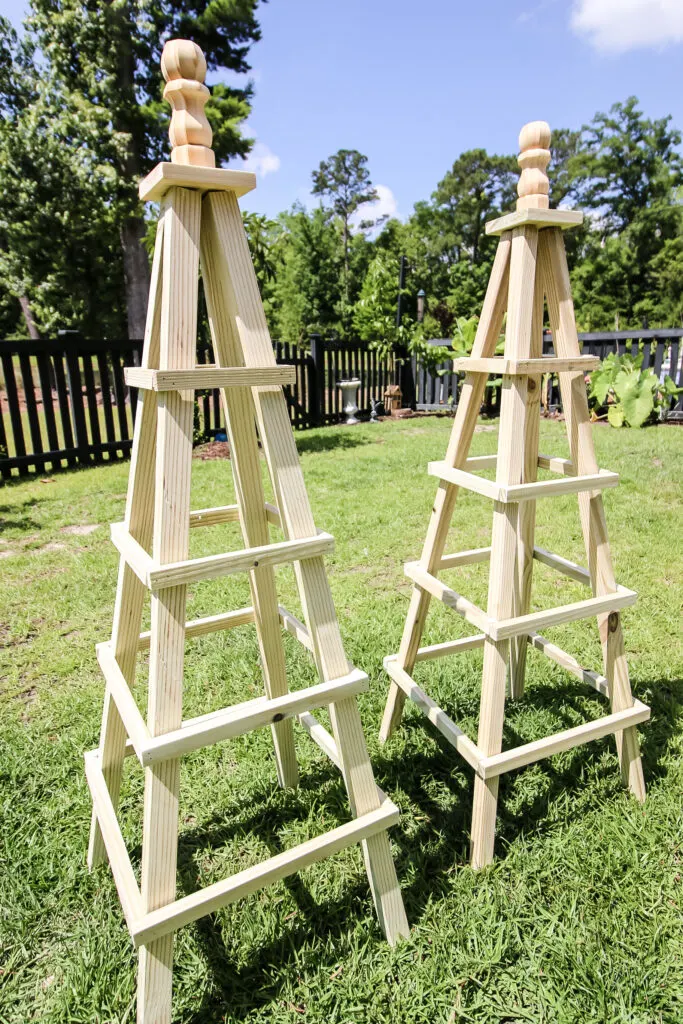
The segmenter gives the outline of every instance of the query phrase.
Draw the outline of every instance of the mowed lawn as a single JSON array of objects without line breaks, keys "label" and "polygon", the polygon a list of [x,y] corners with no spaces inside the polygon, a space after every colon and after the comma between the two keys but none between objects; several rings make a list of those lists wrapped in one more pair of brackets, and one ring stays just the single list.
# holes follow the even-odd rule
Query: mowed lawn
[{"label": "mowed lawn", "polygon": [[[604,494],[619,582],[639,591],[640,601],[622,616],[635,695],[652,706],[652,720],[640,728],[649,798],[641,807],[622,790],[613,739],[598,741],[502,777],[495,864],[476,875],[467,867],[473,774],[414,707],[408,707],[401,731],[383,748],[376,739],[388,685],[381,659],[398,648],[410,591],[401,564],[419,556],[436,485],[426,463],[443,457],[451,423],[444,417],[297,434],[317,525],[336,535],[336,552],[326,560],[348,655],[371,679],[359,703],[377,779],[403,812],[391,842],[413,932],[393,950],[381,938],[357,846],[177,933],[173,1019],[191,1024],[222,1022],[397,1022],[678,1024],[683,1018],[683,655],[681,637],[683,430],[673,426],[621,432],[600,426],[594,432],[600,465],[621,472],[621,486]],[[91,809],[81,755],[98,743],[103,687],[93,647],[110,634],[118,562],[106,524],[123,517],[128,463],[11,484],[1,491],[0,699],[0,1022],[134,1022],[136,962],[108,868],[89,875],[85,863]],[[188,756],[183,760],[178,885],[180,896],[349,819],[340,773],[297,727],[302,783],[297,791],[278,791],[268,729]],[[261,693],[253,626],[187,642],[185,704],[187,718]],[[513,746],[604,714],[606,702],[587,687],[530,650],[527,695],[508,709],[504,745]],[[475,738],[482,652],[420,664],[415,677]],[[538,544],[585,564],[575,497],[562,497],[538,503]],[[487,545],[492,506],[477,495],[461,495],[448,550]],[[230,578],[191,587],[188,618],[249,604],[247,579]],[[193,507],[228,504],[233,494],[229,462],[195,460]],[[123,833],[137,871],[141,837],[142,771],[127,759],[121,813]],[[592,667],[600,667],[594,621],[554,629],[546,634]],[[582,589],[537,563],[535,608],[578,600]],[[192,531],[193,555],[239,547],[238,529],[230,525]],[[468,633],[461,618],[434,603],[423,642],[434,643]],[[487,566],[477,565],[444,575],[457,589],[480,604],[485,602]],[[315,681],[308,656],[288,634],[285,639],[292,688]],[[566,455],[563,423],[541,423],[541,451]],[[299,614],[291,568],[277,570],[283,604]],[[473,454],[495,451],[497,428],[483,423],[475,436]],[[142,657],[136,695],[144,707],[146,662]]]}]

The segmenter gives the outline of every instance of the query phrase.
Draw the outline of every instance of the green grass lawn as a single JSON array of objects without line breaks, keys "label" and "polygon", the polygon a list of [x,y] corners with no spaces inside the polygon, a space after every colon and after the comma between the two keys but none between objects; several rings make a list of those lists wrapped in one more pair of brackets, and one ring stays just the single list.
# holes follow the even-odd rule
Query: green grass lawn
[{"label": "green grass lawn", "polygon": [[[173,1019],[190,1024],[226,1022],[426,1022],[487,1022],[677,1024],[683,1019],[683,721],[683,655],[681,639],[683,432],[673,426],[621,432],[598,426],[594,431],[600,465],[621,472],[621,487],[604,492],[618,579],[639,592],[641,600],[623,616],[635,696],[652,705],[652,721],[640,729],[649,797],[641,807],[621,789],[613,739],[584,746],[502,777],[495,864],[476,875],[467,867],[473,776],[415,708],[408,706],[402,730],[383,748],[376,739],[388,685],[381,659],[398,648],[410,590],[401,563],[419,555],[436,486],[425,466],[444,455],[451,421],[433,418],[297,434],[317,525],[336,535],[336,550],[326,561],[348,655],[371,679],[360,706],[378,782],[402,809],[391,841],[413,933],[394,950],[382,941],[357,847],[177,933]],[[7,485],[1,493],[0,774],[0,1022],[134,1022],[136,961],[108,868],[89,875],[85,865],[90,809],[81,754],[98,743],[103,687],[93,646],[110,632],[118,565],[106,524],[123,517],[128,463]],[[184,894],[349,819],[340,773],[299,729],[300,789],[278,791],[269,731],[263,730],[183,759],[178,892]],[[187,642],[185,712],[188,717],[261,693],[253,626]],[[605,713],[605,703],[594,692],[530,650],[526,697],[508,709],[504,745],[513,746]],[[420,665],[415,677],[475,737],[481,651]],[[538,544],[584,563],[576,500],[562,497],[538,504]],[[488,544],[492,509],[485,499],[466,494],[457,507],[449,551]],[[188,618],[249,604],[247,580],[228,578],[191,587]],[[120,821],[136,870],[140,854],[142,771],[127,759]],[[229,503],[233,492],[229,463],[195,460],[193,506]],[[546,634],[594,668],[600,666],[595,624],[585,621]],[[536,608],[576,600],[581,588],[537,565]],[[192,532],[192,555],[238,547],[237,529],[232,524]],[[424,643],[465,635],[464,621],[434,603]],[[444,577],[480,605],[485,601],[487,566],[476,565]],[[315,679],[306,654],[289,635],[285,641],[293,688]],[[563,424],[541,423],[541,450],[566,455]],[[277,570],[283,602],[298,614],[292,571]],[[486,425],[475,436],[473,454],[495,451],[496,429]],[[145,661],[135,693],[145,703]]]}]

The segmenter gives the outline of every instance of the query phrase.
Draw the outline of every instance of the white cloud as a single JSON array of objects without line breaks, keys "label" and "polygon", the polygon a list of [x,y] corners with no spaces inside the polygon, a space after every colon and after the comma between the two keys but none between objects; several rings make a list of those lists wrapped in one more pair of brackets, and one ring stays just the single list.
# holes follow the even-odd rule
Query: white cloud
[{"label": "white cloud", "polygon": [[280,168],[281,162],[279,157],[271,151],[269,147],[264,143],[256,141],[250,153],[242,164],[242,169],[248,171],[254,172],[257,176],[262,178],[271,173],[277,172]]},{"label": "white cloud", "polygon": [[372,202],[363,204],[355,211],[351,219],[352,228],[359,228],[361,222],[365,220],[377,220],[397,216],[397,202],[392,190],[387,186],[382,184],[374,186],[378,195],[378,199]]},{"label": "white cloud", "polygon": [[578,34],[585,35],[596,49],[603,52],[620,53],[640,47],[651,47],[662,48],[669,44],[683,42],[683,2],[679,0],[576,0],[571,19],[572,29]]}]

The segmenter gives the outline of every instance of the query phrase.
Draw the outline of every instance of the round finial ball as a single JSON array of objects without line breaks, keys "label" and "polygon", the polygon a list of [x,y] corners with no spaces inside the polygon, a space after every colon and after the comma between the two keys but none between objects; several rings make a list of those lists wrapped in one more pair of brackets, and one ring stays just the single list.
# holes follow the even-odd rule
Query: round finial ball
[{"label": "round finial ball", "polygon": [[173,39],[166,43],[163,50],[161,60],[161,67],[164,78],[167,82],[182,79],[203,83],[207,72],[206,60],[202,51],[198,45],[191,40]]},{"label": "round finial ball", "polygon": [[533,121],[523,126],[519,135],[519,148],[521,152],[531,149],[548,149],[550,145],[551,133],[548,123],[544,121]]}]

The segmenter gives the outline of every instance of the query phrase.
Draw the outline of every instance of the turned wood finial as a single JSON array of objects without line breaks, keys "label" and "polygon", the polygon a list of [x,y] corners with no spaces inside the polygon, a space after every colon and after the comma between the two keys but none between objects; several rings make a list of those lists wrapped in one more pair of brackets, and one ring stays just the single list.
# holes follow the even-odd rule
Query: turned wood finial
[{"label": "turned wood finial", "polygon": [[161,60],[162,73],[167,83],[163,95],[172,107],[172,113],[169,134],[172,146],[171,161],[178,164],[211,167],[215,167],[215,155],[211,147],[212,131],[204,111],[204,107],[210,95],[208,88],[203,84],[207,68],[206,61],[201,49],[191,40],[175,39],[167,42],[164,47]]},{"label": "turned wood finial", "polygon": [[549,125],[543,121],[536,121],[526,124],[522,129],[519,136],[520,153],[517,160],[522,170],[517,189],[518,197],[516,210],[533,209],[549,209],[549,181],[546,171],[551,155],[549,148],[551,136]]}]

